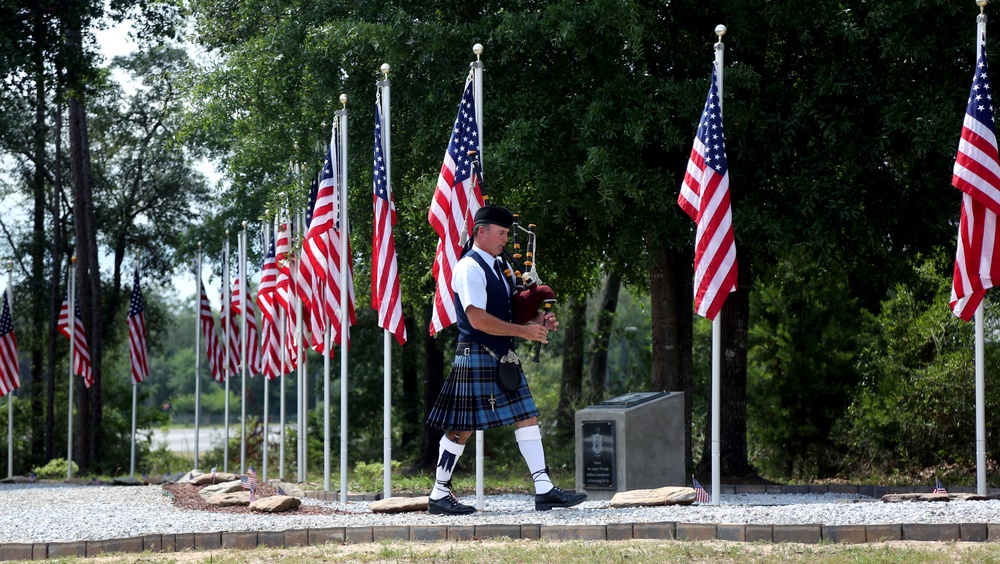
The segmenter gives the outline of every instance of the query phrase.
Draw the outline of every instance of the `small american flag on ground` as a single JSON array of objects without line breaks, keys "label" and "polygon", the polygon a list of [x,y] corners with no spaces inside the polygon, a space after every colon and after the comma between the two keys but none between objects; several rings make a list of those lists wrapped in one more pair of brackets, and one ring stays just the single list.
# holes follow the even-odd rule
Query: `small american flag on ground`
[{"label": "small american flag on ground", "polygon": [[277,494],[280,496],[285,496],[286,494],[283,489],[279,486],[277,486]]},{"label": "small american flag on ground", "polygon": [[708,493],[698,481],[697,479],[693,477],[693,482],[696,495],[696,501],[700,504],[705,504],[710,503],[710,497]]},{"label": "small american flag on ground", "polygon": [[28,475],[27,480],[28,478],[29,483],[33,483],[37,481],[37,478],[36,473],[32,472],[31,471]]},{"label": "small american flag on ground", "polygon": [[932,493],[937,494],[946,494],[948,493],[940,481],[941,480],[936,480],[936,484],[932,491]]},{"label": "small american flag on ground", "polygon": [[213,480],[215,479],[217,471],[217,466],[213,466],[211,469],[211,476]]},{"label": "small american flag on ground", "polygon": [[244,476],[241,476],[241,484],[243,489],[249,490],[250,494],[250,501],[251,503],[255,501],[255,490],[257,481],[256,477],[252,477],[248,475]]}]

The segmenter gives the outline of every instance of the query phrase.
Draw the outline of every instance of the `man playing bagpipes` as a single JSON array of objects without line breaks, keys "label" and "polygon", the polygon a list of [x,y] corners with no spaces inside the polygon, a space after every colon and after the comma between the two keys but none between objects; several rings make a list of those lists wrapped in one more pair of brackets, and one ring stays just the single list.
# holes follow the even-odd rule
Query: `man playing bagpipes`
[{"label": "man playing bagpipes", "polygon": [[455,295],[459,339],[452,369],[428,417],[427,426],[445,431],[440,443],[435,485],[430,494],[428,513],[444,515],[472,514],[477,510],[473,506],[460,503],[451,492],[451,478],[456,463],[473,431],[513,424],[518,445],[534,481],[536,510],[575,506],[586,499],[586,494],[565,492],[552,484],[546,468],[540,430],[537,422],[538,412],[514,349],[513,336],[540,343],[547,343],[547,334],[559,325],[551,311],[539,311],[528,324],[512,323],[512,297],[515,281],[501,256],[516,217],[506,208],[487,205],[476,211],[471,238],[472,244],[453,269],[452,287]]}]

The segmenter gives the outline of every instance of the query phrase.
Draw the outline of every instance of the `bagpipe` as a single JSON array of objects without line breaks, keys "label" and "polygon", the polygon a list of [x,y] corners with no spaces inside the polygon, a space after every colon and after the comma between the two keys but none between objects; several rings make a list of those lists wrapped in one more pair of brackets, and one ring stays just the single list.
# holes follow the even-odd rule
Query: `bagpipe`
[{"label": "bagpipe", "polygon": [[[514,221],[510,229],[513,240],[513,254],[504,247],[503,254],[507,264],[513,267],[513,271],[508,266],[503,273],[509,280],[513,275],[514,283],[511,306],[513,323],[524,325],[534,320],[540,311],[550,312],[556,301],[556,296],[551,287],[542,283],[537,271],[536,260],[537,240],[535,224],[529,224],[526,229],[519,223],[519,214],[514,214]],[[486,205],[491,205],[482,177],[481,165],[477,151],[470,149],[469,154]],[[539,362],[541,343],[536,341],[532,362]],[[520,239],[522,232],[527,236],[525,255],[521,254],[521,243]]]}]

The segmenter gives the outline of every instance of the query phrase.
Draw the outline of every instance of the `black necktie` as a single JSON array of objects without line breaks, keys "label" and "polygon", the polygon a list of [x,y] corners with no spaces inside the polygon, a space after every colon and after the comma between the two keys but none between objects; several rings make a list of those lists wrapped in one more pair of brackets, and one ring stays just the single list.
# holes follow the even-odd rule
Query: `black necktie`
[{"label": "black necktie", "polygon": [[494,268],[497,275],[500,280],[503,281],[505,280],[502,269],[501,264],[501,259],[497,258],[494,263]]}]

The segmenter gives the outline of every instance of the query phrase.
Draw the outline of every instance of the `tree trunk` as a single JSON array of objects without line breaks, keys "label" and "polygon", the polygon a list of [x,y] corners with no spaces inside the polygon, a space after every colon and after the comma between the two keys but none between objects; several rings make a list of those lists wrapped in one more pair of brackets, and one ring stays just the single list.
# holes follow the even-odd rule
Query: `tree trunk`
[{"label": "tree trunk", "polygon": [[652,355],[653,362],[651,384],[651,391],[680,391],[684,393],[685,424],[685,475],[690,474],[693,470],[691,430],[692,418],[692,331],[693,315],[691,305],[693,293],[692,268],[690,251],[677,251],[659,245],[649,249],[653,262],[650,274],[651,325]]},{"label": "tree trunk", "polygon": [[[402,381],[401,386],[402,393],[393,399],[393,405],[396,405],[402,422],[401,427],[401,441],[399,458],[409,458],[408,454],[413,454],[415,445],[422,435],[419,430],[424,425],[419,425],[419,403],[417,399],[419,395],[419,372],[417,368],[417,359],[411,345],[398,356],[402,359],[401,370]],[[405,322],[408,338],[412,340],[418,333],[411,317],[405,317]]]},{"label": "tree trunk", "polygon": [[[54,135],[55,139],[55,147],[54,180],[51,212],[53,221],[52,270],[50,285],[50,317],[49,328],[57,327],[61,306],[60,282],[61,284],[62,238],[63,225],[62,223],[60,197],[62,186],[61,168],[62,148],[61,142],[62,122],[62,105],[57,102],[56,106]],[[54,456],[54,429],[56,337],[50,337],[48,345],[49,356],[47,370],[45,434],[45,461],[52,460]]]},{"label": "tree trunk", "polygon": [[565,440],[575,440],[575,411],[579,406],[582,395],[583,367],[583,356],[587,303],[585,295],[571,295],[567,301],[567,320],[563,325],[563,356],[559,402],[557,410],[557,435]]},{"label": "tree trunk", "polygon": [[[439,348],[439,339],[430,335],[426,323],[421,333],[423,337],[424,361],[424,421],[430,413],[444,383],[444,354]],[[443,432],[423,425],[423,438],[420,453],[416,462],[416,467],[424,469],[432,469],[436,466],[438,458],[438,445]],[[431,320],[432,313],[430,304],[425,310],[424,320]]]},{"label": "tree trunk", "polygon": [[[720,474],[732,481],[759,480],[755,469],[748,463],[746,411],[748,333],[749,311],[749,290],[740,286],[735,292],[730,293],[720,313],[722,330],[722,360],[720,390]],[[711,447],[707,446],[703,451],[701,461],[698,466],[699,473],[706,474],[711,470]],[[711,409],[710,405],[705,434],[707,445],[711,444]]]},{"label": "tree trunk", "polygon": [[[30,336],[31,378],[30,393],[31,415],[31,443],[34,458],[44,451],[44,387],[43,383],[44,363],[45,322],[46,318],[44,294],[45,280],[44,270],[47,245],[45,221],[47,215],[45,166],[48,129],[46,123],[46,79],[43,47],[47,42],[43,14],[38,9],[34,15],[34,36],[33,65],[35,69],[35,115],[33,156],[34,172],[32,183],[34,206],[31,251],[31,272],[29,285],[30,321]],[[42,464],[46,461],[33,460]]]},{"label": "tree trunk", "polygon": [[678,305],[676,287],[678,282],[674,266],[676,255],[661,244],[649,251],[653,261],[653,266],[650,272],[650,294],[651,316],[652,366],[651,391],[679,391],[683,389],[680,370],[680,359]]},{"label": "tree trunk", "polygon": [[620,293],[621,277],[616,273],[612,271],[607,278],[603,289],[599,306],[595,319],[595,331],[591,349],[592,353],[588,380],[590,385],[589,390],[588,403],[592,404],[601,401],[604,397],[608,364],[608,349]]},{"label": "tree trunk", "polygon": [[69,95],[69,127],[75,236],[77,264],[76,280],[81,311],[87,335],[94,380],[92,388],[79,394],[78,441],[79,451],[76,457],[81,468],[89,468],[100,459],[100,446],[102,434],[101,399],[101,370],[103,325],[100,277],[93,196],[86,114],[83,96],[84,90],[82,47],[82,23],[78,21],[69,23],[66,33],[66,41],[71,63],[67,67],[66,73]]}]

